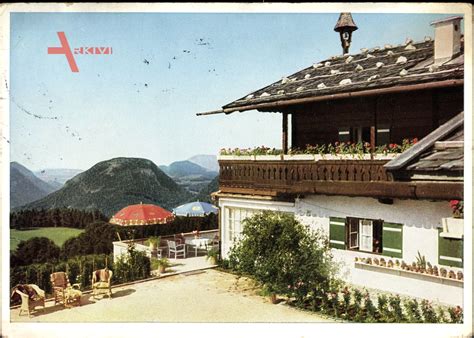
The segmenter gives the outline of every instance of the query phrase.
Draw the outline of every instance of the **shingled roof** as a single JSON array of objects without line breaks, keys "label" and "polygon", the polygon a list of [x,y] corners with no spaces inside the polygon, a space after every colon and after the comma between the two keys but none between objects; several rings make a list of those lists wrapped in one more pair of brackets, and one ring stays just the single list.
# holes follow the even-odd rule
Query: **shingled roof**
[{"label": "shingled roof", "polygon": [[408,178],[412,180],[427,179],[459,180],[463,178],[464,160],[464,113],[462,112],[451,119],[426,136],[411,148],[383,166],[388,170],[393,172],[394,176],[399,179],[404,179]]},{"label": "shingled roof", "polygon": [[363,49],[357,54],[335,56],[312,65],[228,104],[223,107],[223,112],[229,113],[235,111],[240,111],[270,107],[274,104],[281,104],[294,99],[318,97],[342,93],[353,93],[367,90],[417,84],[463,79],[464,63],[464,56],[462,52],[447,62],[439,66],[433,66],[434,50],[434,41],[426,36],[425,41],[416,43],[409,39],[403,44],[395,46],[387,45],[370,49]]}]

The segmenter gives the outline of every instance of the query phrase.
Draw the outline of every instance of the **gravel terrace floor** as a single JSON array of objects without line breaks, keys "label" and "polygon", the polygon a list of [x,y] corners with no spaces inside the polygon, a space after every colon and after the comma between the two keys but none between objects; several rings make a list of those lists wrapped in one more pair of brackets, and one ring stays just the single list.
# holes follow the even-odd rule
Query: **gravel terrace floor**
[{"label": "gravel terrace floor", "polygon": [[144,322],[151,322],[172,323],[181,322],[195,323],[199,322],[218,323],[248,323],[271,322],[275,323],[332,322],[336,320],[322,317],[314,313],[293,308],[283,303],[275,305],[270,303],[265,297],[259,296],[253,282],[246,278],[239,278],[234,275],[212,269],[199,271],[189,272],[145,282],[114,288],[112,299],[105,298],[94,300],[91,294],[84,294],[82,300],[82,306],[66,309],[61,305],[54,306],[54,302],[47,302],[44,314],[41,309],[33,314],[31,318],[26,315],[19,316],[19,308],[10,310],[11,322]]}]

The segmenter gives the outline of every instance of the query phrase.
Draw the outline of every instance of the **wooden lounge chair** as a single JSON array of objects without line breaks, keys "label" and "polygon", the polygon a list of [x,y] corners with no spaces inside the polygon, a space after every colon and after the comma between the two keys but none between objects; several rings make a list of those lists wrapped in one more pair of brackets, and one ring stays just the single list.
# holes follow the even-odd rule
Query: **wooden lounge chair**
[{"label": "wooden lounge chair", "polygon": [[171,254],[174,254],[174,258],[177,259],[178,257],[178,255],[182,255],[184,259],[185,257],[186,259],[186,244],[178,244],[174,241],[167,240],[168,248],[168,257],[171,258]]},{"label": "wooden lounge chair", "polygon": [[54,296],[55,305],[58,303],[63,303],[67,307],[72,304],[76,304],[80,305],[80,299],[82,295],[80,291],[80,284],[76,283],[71,286],[69,281],[68,276],[65,272],[55,272],[50,275],[50,279]]},{"label": "wooden lounge chair", "polygon": [[112,295],[111,287],[111,283],[113,272],[107,269],[96,270],[92,274],[92,282],[93,296],[95,299],[98,294],[107,294],[110,299]]},{"label": "wooden lounge chair", "polygon": [[38,306],[42,306],[44,313],[45,305],[45,291],[44,291],[34,284],[26,284],[22,285],[18,285],[14,288],[12,294],[12,298],[15,293],[21,296],[20,316],[24,310],[28,313],[28,316],[31,316],[31,312]]}]

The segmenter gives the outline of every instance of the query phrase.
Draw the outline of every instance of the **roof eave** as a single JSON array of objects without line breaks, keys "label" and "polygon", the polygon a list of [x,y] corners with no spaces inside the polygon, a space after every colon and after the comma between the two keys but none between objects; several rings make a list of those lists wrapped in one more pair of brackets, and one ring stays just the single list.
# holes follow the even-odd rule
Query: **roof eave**
[{"label": "roof eave", "polygon": [[[389,94],[400,92],[447,87],[460,86],[464,85],[464,79],[454,79],[452,80],[446,80],[426,83],[422,83],[373,89],[347,92],[302,98],[289,99],[285,99],[268,102],[245,105],[226,108],[225,106],[217,113],[225,113],[227,114],[239,111],[240,112],[257,109],[268,109],[278,107],[314,102],[341,99],[359,97],[376,95]],[[210,113],[200,113],[197,115],[207,115]],[[215,113],[218,111],[210,112],[211,113]]]}]

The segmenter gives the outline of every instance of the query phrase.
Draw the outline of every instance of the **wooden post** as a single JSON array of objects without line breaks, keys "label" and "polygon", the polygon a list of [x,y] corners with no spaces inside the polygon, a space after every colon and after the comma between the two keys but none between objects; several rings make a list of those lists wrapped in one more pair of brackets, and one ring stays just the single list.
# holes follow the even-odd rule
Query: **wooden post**
[{"label": "wooden post", "polygon": [[283,154],[287,154],[288,150],[288,114],[287,112],[283,112],[282,119],[282,146]]},{"label": "wooden post", "polygon": [[371,159],[374,159],[375,147],[375,126],[371,126],[370,131],[370,155]]}]

